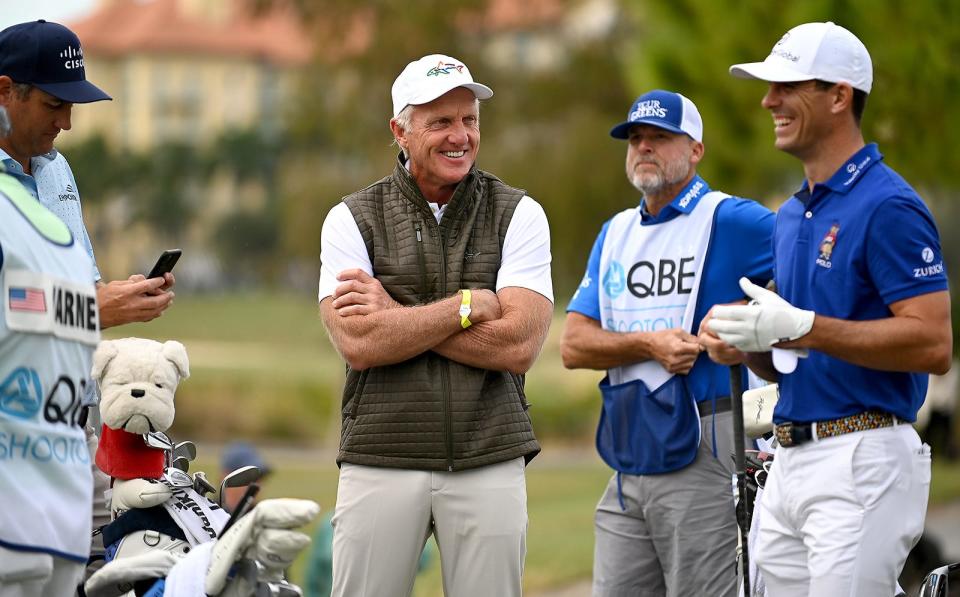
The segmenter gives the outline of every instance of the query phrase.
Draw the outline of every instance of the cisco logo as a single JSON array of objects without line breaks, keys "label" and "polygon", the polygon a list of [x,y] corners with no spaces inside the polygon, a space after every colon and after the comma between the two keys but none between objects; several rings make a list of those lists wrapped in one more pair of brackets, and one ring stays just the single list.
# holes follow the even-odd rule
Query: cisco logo
[{"label": "cisco logo", "polygon": [[61,58],[65,59],[64,63],[64,67],[69,70],[77,68],[84,68],[83,53],[81,48],[75,48],[69,45],[68,48],[63,51],[59,54]]}]

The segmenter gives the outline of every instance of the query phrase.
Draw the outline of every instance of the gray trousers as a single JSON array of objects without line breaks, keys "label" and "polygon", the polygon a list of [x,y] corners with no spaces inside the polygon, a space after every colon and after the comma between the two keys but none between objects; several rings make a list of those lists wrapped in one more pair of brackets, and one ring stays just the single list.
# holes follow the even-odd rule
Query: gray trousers
[{"label": "gray trousers", "polygon": [[734,472],[731,412],[716,415],[717,458],[712,453],[714,417],[706,416],[701,421],[702,437],[697,456],[692,464],[678,471],[656,475],[621,475],[622,495],[626,510],[620,506],[617,475],[612,477],[597,507],[595,519],[595,546],[593,576],[593,595],[605,597],[733,597],[737,589],[736,557],[737,529],[731,479]]},{"label": "gray trousers", "polygon": [[49,555],[44,553],[9,550],[0,546],[0,597],[61,597],[74,595],[78,585],[83,581],[84,564]]},{"label": "gray trousers", "polygon": [[519,597],[526,546],[527,510],[523,457],[501,463],[459,472],[433,472],[343,464],[340,473],[336,509],[331,521],[333,528],[333,597],[396,597],[411,594],[421,553],[428,536],[433,533],[440,551],[444,593],[449,597]]}]

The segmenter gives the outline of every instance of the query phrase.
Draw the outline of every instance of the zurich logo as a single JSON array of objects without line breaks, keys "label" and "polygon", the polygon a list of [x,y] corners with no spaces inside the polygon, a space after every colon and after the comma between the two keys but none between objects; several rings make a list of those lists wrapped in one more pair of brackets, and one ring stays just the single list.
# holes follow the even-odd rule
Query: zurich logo
[{"label": "zurich logo", "polygon": [[924,262],[931,263],[934,259],[934,255],[933,250],[929,247],[925,247],[922,251],[921,255]]},{"label": "zurich logo", "polygon": [[8,415],[22,419],[31,419],[39,412],[43,401],[41,386],[37,372],[33,369],[18,366],[0,385],[0,411]]},{"label": "zurich logo", "polygon": [[616,261],[611,261],[606,272],[603,276],[603,286],[604,290],[609,297],[614,298],[618,297],[626,288],[626,278],[623,266]]}]

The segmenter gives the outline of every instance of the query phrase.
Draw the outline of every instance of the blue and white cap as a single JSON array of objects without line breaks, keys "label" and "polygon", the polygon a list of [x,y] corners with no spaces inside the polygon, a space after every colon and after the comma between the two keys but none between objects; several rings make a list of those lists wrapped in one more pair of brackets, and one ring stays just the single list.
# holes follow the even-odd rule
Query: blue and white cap
[{"label": "blue and white cap", "polygon": [[679,134],[686,134],[695,141],[702,142],[702,134],[703,128],[701,116],[693,102],[686,97],[678,93],[661,90],[653,90],[642,95],[634,102],[628,113],[626,121],[619,124],[611,129],[610,135],[615,138],[627,140],[630,128],[636,125],[643,124],[654,126]]}]

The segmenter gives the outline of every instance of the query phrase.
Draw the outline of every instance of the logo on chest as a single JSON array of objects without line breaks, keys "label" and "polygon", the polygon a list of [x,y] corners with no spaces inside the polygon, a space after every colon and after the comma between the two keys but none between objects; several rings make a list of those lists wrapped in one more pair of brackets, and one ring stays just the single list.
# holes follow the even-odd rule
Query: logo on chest
[{"label": "logo on chest", "polygon": [[819,246],[819,255],[816,261],[818,266],[828,269],[832,268],[832,254],[835,248],[839,229],[839,223],[834,222],[827,233],[824,237]]},{"label": "logo on chest", "polygon": [[682,257],[678,259],[641,260],[635,263],[627,271],[618,261],[611,261],[603,277],[603,287],[608,296],[615,299],[626,290],[633,296],[640,299],[676,294],[681,295],[691,294],[693,287],[693,281],[696,275],[695,261],[694,257]]}]

